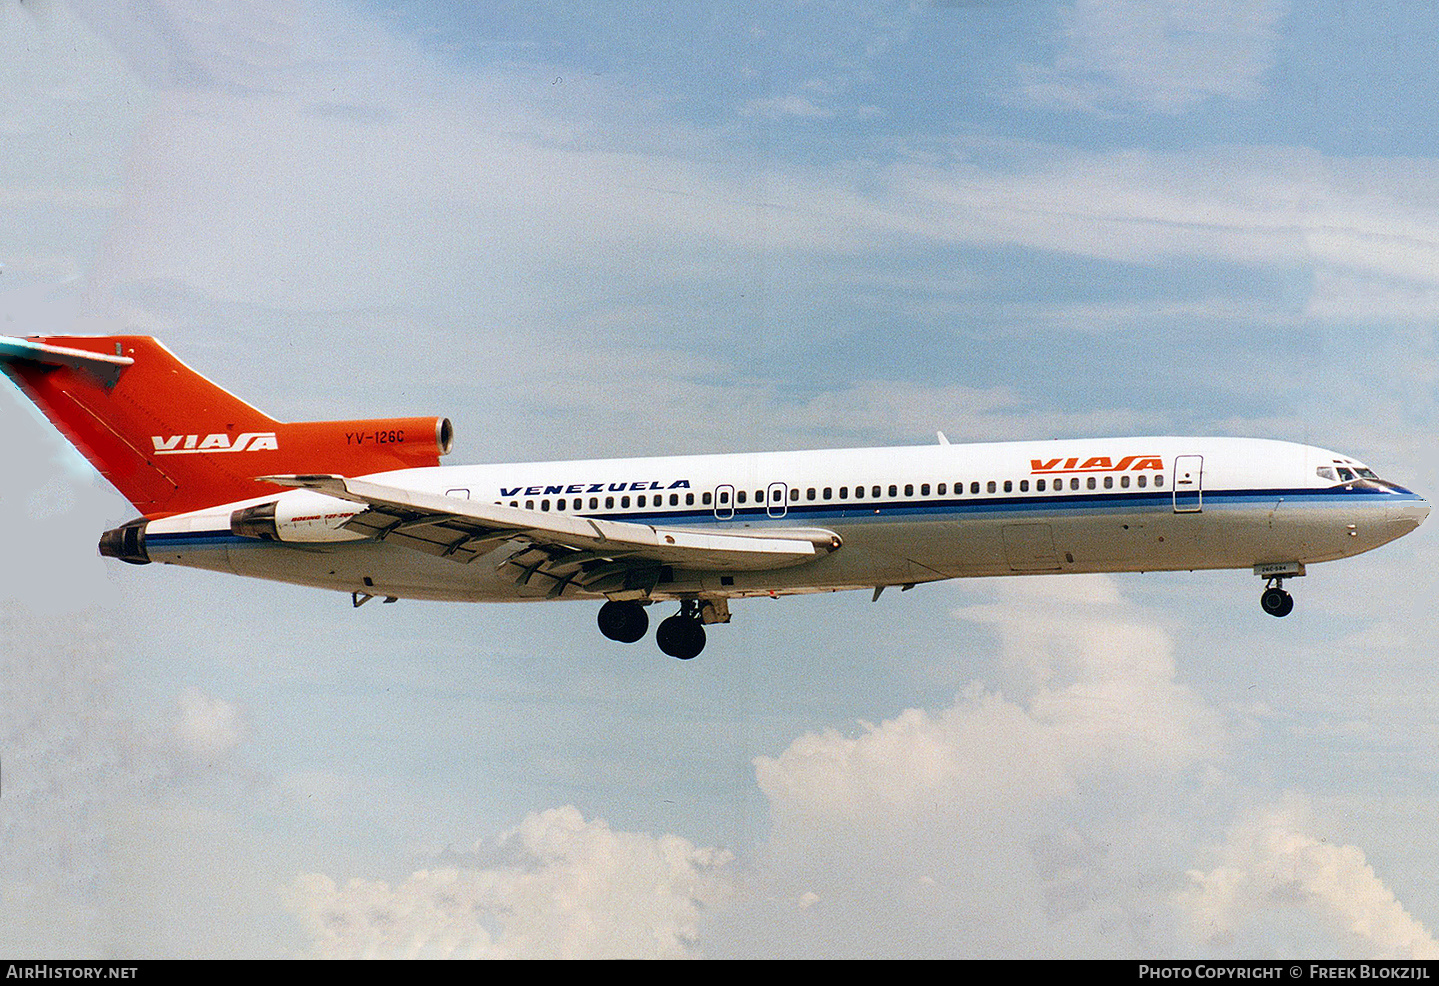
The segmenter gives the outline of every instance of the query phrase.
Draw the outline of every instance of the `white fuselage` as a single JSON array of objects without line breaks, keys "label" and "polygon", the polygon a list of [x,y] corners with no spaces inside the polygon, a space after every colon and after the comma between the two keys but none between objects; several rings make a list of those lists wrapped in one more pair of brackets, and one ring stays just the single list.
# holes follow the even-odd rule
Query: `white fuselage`
[{"label": "white fuselage", "polygon": [[[652,599],[719,598],[903,585],[950,578],[1020,574],[1272,567],[1281,574],[1302,574],[1303,565],[1362,553],[1412,531],[1429,512],[1423,498],[1381,479],[1347,456],[1310,446],[1259,439],[1142,437],[420,468],[369,476],[390,486],[540,511],[691,529],[802,528],[834,531],[843,546],[808,563],[775,570],[724,573],[673,568],[646,596]],[[373,595],[472,601],[510,601],[553,597],[550,585],[526,584],[504,568],[505,546],[464,564],[327,527],[323,517],[354,514],[354,506],[306,489],[151,521],[146,539],[151,560]],[[231,534],[232,510],[269,499],[300,506],[316,528],[304,541],[259,541]],[[571,585],[561,598],[602,598]]]}]

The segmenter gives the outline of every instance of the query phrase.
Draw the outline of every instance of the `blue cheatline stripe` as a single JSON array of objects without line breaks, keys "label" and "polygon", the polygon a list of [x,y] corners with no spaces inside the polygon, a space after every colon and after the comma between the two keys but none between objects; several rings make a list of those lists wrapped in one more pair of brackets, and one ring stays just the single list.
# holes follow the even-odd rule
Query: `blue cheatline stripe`
[{"label": "blue cheatline stripe", "polygon": [[[1084,516],[1120,509],[1162,514],[1173,512],[1174,494],[1172,490],[1141,492],[1081,492],[1061,495],[975,495],[968,497],[913,501],[861,500],[790,504],[784,517],[769,517],[766,505],[736,509],[733,518],[717,519],[711,509],[683,508],[637,512],[554,511],[557,516],[583,516],[641,524],[732,526],[736,523],[782,526],[803,523],[836,522],[850,523],[960,519],[967,517]],[[1390,489],[1333,487],[1325,489],[1203,490],[1203,511],[1262,507],[1268,510],[1281,501],[1287,506],[1383,506],[1405,502],[1423,502],[1423,498],[1403,488]],[[147,534],[147,543],[160,547],[216,548],[221,547],[284,547],[295,542],[264,541],[237,536],[227,530]],[[1181,494],[1181,504],[1194,495]]]}]

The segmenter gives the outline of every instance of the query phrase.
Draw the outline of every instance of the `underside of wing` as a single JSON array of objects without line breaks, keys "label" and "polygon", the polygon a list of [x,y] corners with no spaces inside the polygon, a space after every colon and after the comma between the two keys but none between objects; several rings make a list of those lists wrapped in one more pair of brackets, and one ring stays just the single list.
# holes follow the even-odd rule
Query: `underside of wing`
[{"label": "underside of wing", "polygon": [[517,582],[530,583],[537,575],[552,582],[551,595],[559,596],[570,585],[593,592],[618,593],[652,588],[663,576],[665,568],[713,572],[763,571],[805,564],[840,547],[840,538],[829,530],[803,528],[708,531],[559,514],[479,502],[331,475],[265,476],[276,484],[308,489],[365,506],[342,526],[347,531],[466,564],[493,555],[500,567],[513,567]]}]

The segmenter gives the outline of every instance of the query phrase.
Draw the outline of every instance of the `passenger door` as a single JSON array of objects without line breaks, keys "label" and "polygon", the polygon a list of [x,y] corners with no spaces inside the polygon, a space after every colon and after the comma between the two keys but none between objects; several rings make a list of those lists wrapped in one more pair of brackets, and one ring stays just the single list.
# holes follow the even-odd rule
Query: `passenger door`
[{"label": "passenger door", "polygon": [[1174,512],[1202,512],[1202,485],[1203,457],[1199,455],[1182,455],[1175,458],[1174,464],[1172,488]]}]

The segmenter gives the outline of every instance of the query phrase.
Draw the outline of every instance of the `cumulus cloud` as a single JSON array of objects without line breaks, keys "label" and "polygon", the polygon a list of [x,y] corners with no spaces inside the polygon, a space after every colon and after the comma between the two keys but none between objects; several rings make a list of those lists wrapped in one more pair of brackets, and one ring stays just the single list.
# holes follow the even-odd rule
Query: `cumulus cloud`
[{"label": "cumulus cloud", "polygon": [[[832,729],[799,737],[777,756],[756,759],[757,780],[771,807],[772,829],[765,866],[778,894],[794,899],[813,894],[794,935],[849,954],[972,956],[1142,953],[1157,947],[1156,935],[1137,918],[1153,901],[1132,887],[1153,882],[1169,827],[1152,823],[1163,812],[1157,791],[1183,789],[1186,774],[1222,760],[1225,741],[1216,716],[1194,692],[1177,683],[1169,637],[1123,598],[1110,579],[1078,577],[1006,586],[995,604],[965,607],[956,614],[998,634],[1005,689],[974,683],[949,707],[933,712],[913,708],[851,734]],[[851,920],[856,908],[885,915],[873,938],[863,938]]]},{"label": "cumulus cloud", "polygon": [[356,879],[340,886],[323,874],[303,874],[287,889],[286,904],[311,934],[314,954],[325,957],[647,958],[681,958],[696,955],[699,918],[726,897],[728,853],[696,846],[678,837],[614,831],[603,820],[586,821],[577,808],[567,806],[533,814],[492,844],[482,843],[457,863],[418,871],[393,886],[383,881]]},{"label": "cumulus cloud", "polygon": [[[1425,955],[1434,944],[1352,847],[1329,846],[1313,835],[1313,820],[1246,807],[1251,797],[1229,774],[1230,742],[1224,715],[1178,679],[1172,639],[1161,624],[1122,595],[1114,580],[1098,577],[1031,580],[1004,586],[996,603],[962,607],[959,618],[987,627],[997,636],[1002,687],[977,683],[939,711],[908,709],[879,724],[804,734],[776,756],[756,758],[756,777],[771,811],[771,838],[751,880],[774,900],[765,927],[743,929],[788,954],[975,956],[1081,956],[1346,954]],[[1208,833],[1254,811],[1217,850]]]},{"label": "cumulus cloud", "polygon": [[1293,800],[1255,813],[1234,826],[1227,841],[1215,850],[1215,866],[1188,871],[1189,886],[1176,897],[1186,932],[1198,946],[1216,953],[1271,957],[1302,954],[1350,958],[1439,959],[1439,941],[1401,905],[1368,863],[1360,847],[1330,843],[1312,834],[1314,823],[1302,805]]}]

